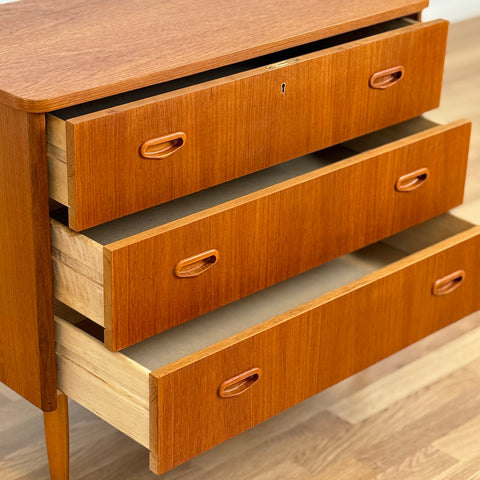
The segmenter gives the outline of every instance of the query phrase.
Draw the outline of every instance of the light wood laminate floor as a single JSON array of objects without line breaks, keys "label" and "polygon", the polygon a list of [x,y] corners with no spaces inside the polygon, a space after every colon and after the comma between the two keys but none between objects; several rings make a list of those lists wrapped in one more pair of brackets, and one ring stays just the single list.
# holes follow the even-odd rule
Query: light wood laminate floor
[{"label": "light wood laminate floor", "polygon": [[[480,480],[480,314],[474,314],[331,388],[255,428],[192,460],[161,477],[162,480],[343,480]],[[466,196],[467,208],[480,208],[480,18],[451,26],[442,101],[442,108],[429,114],[431,119],[448,121],[466,116],[474,122],[469,173]],[[71,442],[71,480],[117,480],[130,479],[143,480],[158,478],[148,471],[148,451],[70,400]],[[0,384],[0,480],[43,480],[49,478],[41,412]]]}]

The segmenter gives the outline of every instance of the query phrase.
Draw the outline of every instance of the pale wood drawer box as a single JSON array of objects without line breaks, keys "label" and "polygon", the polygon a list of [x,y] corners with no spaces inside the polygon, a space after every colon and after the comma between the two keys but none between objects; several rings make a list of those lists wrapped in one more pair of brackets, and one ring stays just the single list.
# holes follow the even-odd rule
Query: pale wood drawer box
[{"label": "pale wood drawer box", "polygon": [[418,23],[410,19],[400,19],[237,65],[188,79],[184,79],[137,93],[141,98],[134,101],[127,95],[67,109],[47,115],[47,138],[51,197],[69,208],[69,226],[78,231],[147,208],[414,117],[439,105],[448,22]]},{"label": "pale wood drawer box", "polygon": [[3,234],[0,261],[1,327],[0,380],[44,411],[52,478],[68,480],[68,395],[150,450],[151,470],[161,474],[480,308],[480,218],[459,219],[445,212],[463,202],[471,124],[463,119],[439,126],[420,115],[439,106],[448,24],[444,19],[423,24],[419,19],[427,0],[327,0],[217,2],[197,0],[194,10],[186,0],[134,3],[125,1],[76,0],[67,8],[52,0],[24,0],[0,5],[0,111],[0,228]]},{"label": "pale wood drawer box", "polygon": [[318,152],[161,206],[77,234],[53,219],[51,228],[55,297],[105,327],[105,344],[109,349],[118,350],[210,311],[442,213],[462,203],[471,123],[462,120],[442,127],[419,117],[337,147]]},{"label": "pale wood drawer box", "polygon": [[[445,214],[402,234],[401,242],[392,238],[326,264],[140,343],[119,353],[107,352],[102,343],[65,320],[85,326],[85,321],[76,313],[64,307],[57,309],[57,360],[59,371],[59,386],[62,391],[150,449],[152,470],[161,473],[288,408],[427,335],[480,308],[478,289],[480,282],[480,228]],[[398,250],[407,244],[407,252]]]}]

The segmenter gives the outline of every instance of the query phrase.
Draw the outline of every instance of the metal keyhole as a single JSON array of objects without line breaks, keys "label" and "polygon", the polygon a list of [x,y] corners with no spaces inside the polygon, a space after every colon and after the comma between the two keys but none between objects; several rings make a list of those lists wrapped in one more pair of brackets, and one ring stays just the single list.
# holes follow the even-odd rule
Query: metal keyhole
[{"label": "metal keyhole", "polygon": [[282,83],[281,86],[281,93],[284,94],[285,94],[286,88],[286,83]]}]

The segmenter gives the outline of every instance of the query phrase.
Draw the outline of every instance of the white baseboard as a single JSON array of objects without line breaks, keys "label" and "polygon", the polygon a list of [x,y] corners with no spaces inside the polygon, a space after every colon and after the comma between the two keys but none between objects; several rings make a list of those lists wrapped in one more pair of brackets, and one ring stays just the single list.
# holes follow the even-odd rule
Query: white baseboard
[{"label": "white baseboard", "polygon": [[438,18],[443,18],[452,22],[456,22],[480,16],[480,0],[430,0],[430,6],[423,11],[422,18],[425,21],[432,20]]}]

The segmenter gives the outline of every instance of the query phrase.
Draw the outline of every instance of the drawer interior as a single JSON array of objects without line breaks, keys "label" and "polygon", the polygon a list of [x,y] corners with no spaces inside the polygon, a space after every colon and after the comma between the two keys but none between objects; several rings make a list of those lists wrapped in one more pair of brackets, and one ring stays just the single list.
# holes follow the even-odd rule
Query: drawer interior
[{"label": "drawer interior", "polygon": [[[59,300],[75,309],[100,325],[105,325],[105,280],[104,261],[111,265],[108,259],[104,260],[104,252],[135,245],[147,238],[154,238],[160,234],[193,225],[197,222],[206,221],[223,212],[236,211],[240,207],[271,198],[279,192],[288,191],[325,175],[343,173],[343,168],[354,168],[377,154],[385,144],[387,150],[396,151],[398,141],[408,145],[425,136],[432,139],[447,132],[455,133],[457,128],[466,129],[462,122],[444,128],[422,117],[418,117],[359,139],[289,161],[173,201],[103,224],[80,233],[73,232],[65,225],[67,221],[65,207],[52,211],[52,249],[55,295]],[[359,245],[334,256],[356,249]],[[445,210],[438,210],[437,215]],[[377,236],[373,241],[383,237]],[[463,192],[463,182],[460,186]]]},{"label": "drawer interior", "polygon": [[[283,318],[294,315],[298,311],[308,311],[310,303],[317,302],[322,298],[334,298],[382,277],[382,272],[394,270],[407,257],[454,235],[465,233],[472,228],[472,224],[449,214],[445,214],[383,241],[339,258],[310,271],[254,294],[127,348],[120,352],[107,352],[102,343],[102,331],[90,321],[60,303],[56,304],[57,326],[57,353],[59,368],[59,388],[67,394],[145,446],[150,446],[149,427],[149,374],[161,377],[163,371],[168,373],[173,364],[195,361],[252,335],[269,325],[281,322]],[[128,410],[132,415],[120,414]]]}]

